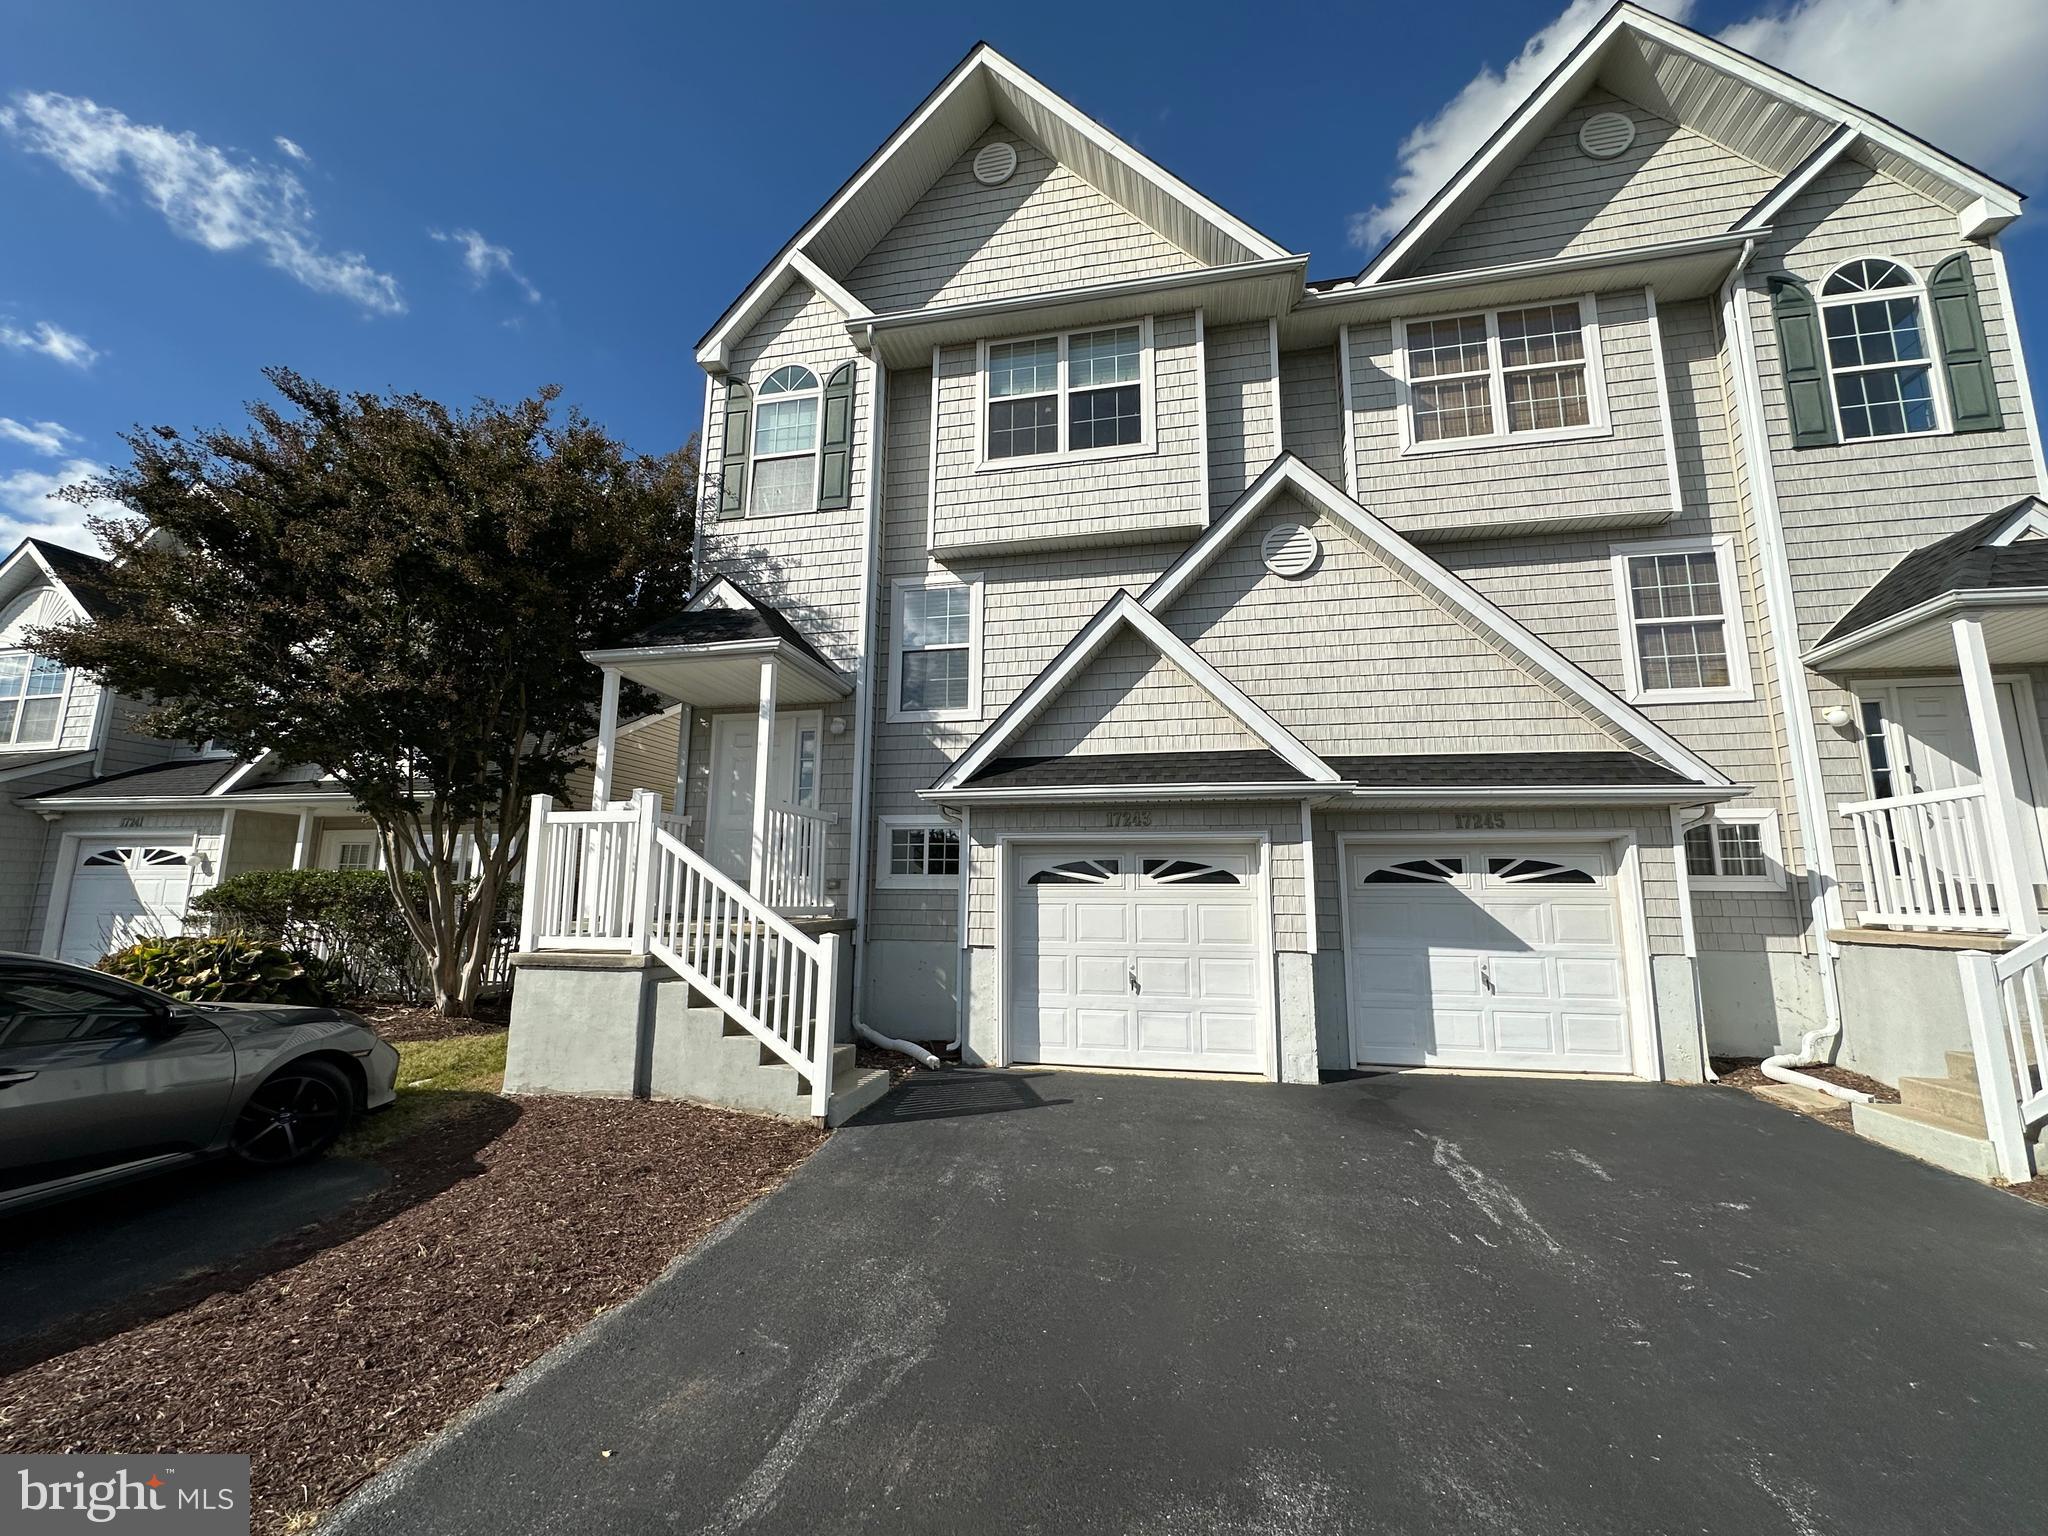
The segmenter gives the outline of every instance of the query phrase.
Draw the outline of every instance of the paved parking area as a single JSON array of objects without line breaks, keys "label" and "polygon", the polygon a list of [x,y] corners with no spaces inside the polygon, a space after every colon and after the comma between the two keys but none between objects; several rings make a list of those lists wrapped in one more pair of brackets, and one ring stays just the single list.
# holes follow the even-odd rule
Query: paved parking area
[{"label": "paved parking area", "polygon": [[1732,1092],[1653,1085],[1401,1075],[1299,1088],[1019,1070],[917,1078],[831,1141],[781,1192],[348,1506],[328,1530],[383,1535],[525,1531],[1214,1533],[1462,1532],[2033,1533],[2048,1495],[2048,1213]]}]

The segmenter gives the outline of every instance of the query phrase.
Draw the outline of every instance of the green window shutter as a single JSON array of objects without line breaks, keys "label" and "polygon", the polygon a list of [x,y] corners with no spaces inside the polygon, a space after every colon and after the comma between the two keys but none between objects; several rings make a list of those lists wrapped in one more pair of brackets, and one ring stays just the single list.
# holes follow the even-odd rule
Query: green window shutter
[{"label": "green window shutter", "polygon": [[2002,416],[1969,255],[1964,251],[1944,261],[1934,270],[1928,288],[1939,350],[1951,400],[1955,432],[1999,430],[2002,426]]},{"label": "green window shutter", "polygon": [[1794,448],[1831,445],[1837,441],[1833,417],[1833,406],[1816,306],[1806,286],[1788,277],[1771,277],[1769,291],[1786,391]]},{"label": "green window shutter", "polygon": [[718,508],[720,515],[737,515],[744,511],[753,396],[748,386],[735,380],[728,382],[722,443],[721,492]]},{"label": "green window shutter", "polygon": [[855,366],[848,362],[833,372],[825,383],[822,398],[823,423],[822,428],[817,507],[820,511],[849,508]]}]

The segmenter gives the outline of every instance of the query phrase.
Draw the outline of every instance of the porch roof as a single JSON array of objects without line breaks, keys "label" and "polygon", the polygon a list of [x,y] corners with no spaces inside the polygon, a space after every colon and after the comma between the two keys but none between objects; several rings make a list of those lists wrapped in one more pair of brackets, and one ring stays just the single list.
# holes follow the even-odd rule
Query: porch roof
[{"label": "porch roof", "polygon": [[758,701],[760,661],[772,658],[785,665],[778,681],[778,699],[787,706],[829,703],[852,692],[852,683],[775,605],[728,578],[716,577],[695,593],[683,609],[646,627],[617,648],[586,653],[585,659],[673,700],[699,707],[740,709]]},{"label": "porch roof", "polygon": [[1906,555],[1843,615],[1806,657],[1809,665],[1834,670],[1848,665],[1905,668],[1952,667],[1955,657],[1949,621],[1965,609],[1982,614],[1987,649],[1994,664],[2048,662],[2048,505],[2032,495]]}]

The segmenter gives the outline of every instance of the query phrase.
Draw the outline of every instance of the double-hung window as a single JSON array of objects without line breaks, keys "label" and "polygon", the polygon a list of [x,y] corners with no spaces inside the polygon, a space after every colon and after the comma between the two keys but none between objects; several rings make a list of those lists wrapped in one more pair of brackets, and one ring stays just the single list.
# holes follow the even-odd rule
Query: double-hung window
[{"label": "double-hung window", "polygon": [[816,376],[807,368],[791,364],[777,369],[761,384],[756,403],[748,511],[756,513],[782,513],[810,511],[815,499],[821,390]]},{"label": "double-hung window", "polygon": [[53,660],[22,651],[0,652],[0,747],[54,744],[59,731],[67,681],[66,669]]},{"label": "double-hung window", "polygon": [[1732,539],[1667,540],[1616,547],[1613,552],[1617,602],[1621,619],[1627,695],[1631,701],[1738,699],[1750,697],[1750,681],[1740,619]]},{"label": "double-hung window", "polygon": [[897,582],[894,587],[892,718],[963,718],[977,715],[980,708],[978,666],[980,584],[947,580]]},{"label": "double-hung window", "polygon": [[916,888],[951,888],[957,885],[962,868],[962,855],[959,829],[935,818],[883,818],[885,859],[878,882],[885,886]]},{"label": "double-hung window", "polygon": [[1397,327],[1396,343],[1406,398],[1403,430],[1408,448],[1417,450],[1553,435],[1591,435],[1607,430],[1594,300],[1588,299],[1405,322]]},{"label": "double-hung window", "polygon": [[1707,819],[1689,828],[1683,837],[1688,876],[1695,888],[1707,890],[1782,890],[1784,879],[1778,843],[1775,813],[1768,810],[1740,810],[1720,807]]},{"label": "double-hung window", "polygon": [[1143,447],[1148,442],[1146,389],[1147,324],[1141,323],[988,345],[984,365],[985,461],[991,464],[1029,458]]},{"label": "double-hung window", "polygon": [[1924,299],[1919,282],[1900,264],[1884,259],[1861,259],[1844,264],[1824,281],[1819,301],[1829,368],[1841,436],[1845,441],[1933,433],[1943,428],[1933,377]]}]

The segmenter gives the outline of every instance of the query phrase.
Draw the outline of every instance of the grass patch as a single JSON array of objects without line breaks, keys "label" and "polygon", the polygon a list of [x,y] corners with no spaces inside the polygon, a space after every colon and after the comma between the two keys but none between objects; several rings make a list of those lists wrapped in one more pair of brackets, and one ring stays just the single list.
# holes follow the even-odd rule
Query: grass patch
[{"label": "grass patch", "polygon": [[334,1149],[342,1156],[367,1156],[418,1131],[441,1116],[482,1095],[495,1095],[501,1090],[508,1039],[507,1031],[498,1030],[487,1033],[398,1042],[397,1100],[390,1107],[364,1118]]}]

